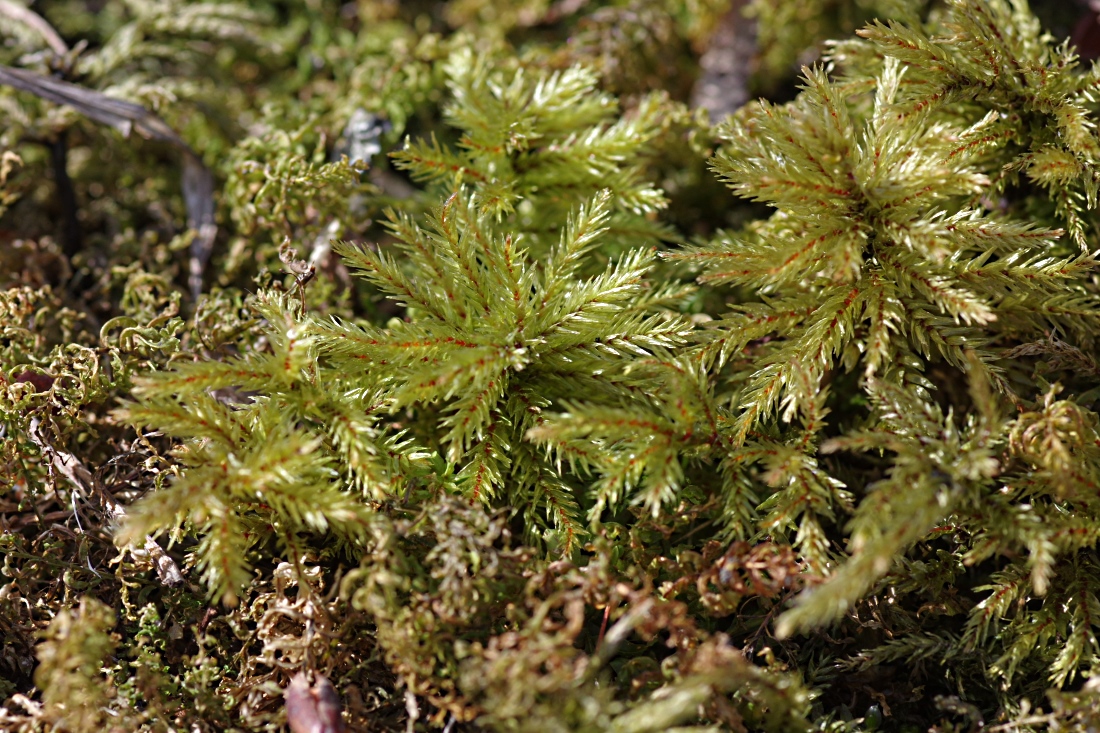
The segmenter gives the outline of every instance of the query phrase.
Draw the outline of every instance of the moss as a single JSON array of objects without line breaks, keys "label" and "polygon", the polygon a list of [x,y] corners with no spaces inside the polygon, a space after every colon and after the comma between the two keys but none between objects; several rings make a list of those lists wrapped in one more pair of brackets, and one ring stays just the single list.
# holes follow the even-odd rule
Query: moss
[{"label": "moss", "polygon": [[[1097,415],[1097,77],[1019,1],[881,2],[481,2],[56,2],[0,8],[13,35],[1,51],[0,262],[0,728],[7,730],[306,730],[685,731],[1056,730],[1096,726],[1100,440]],[[1076,11],[1043,9],[1044,19],[1068,29]]]}]

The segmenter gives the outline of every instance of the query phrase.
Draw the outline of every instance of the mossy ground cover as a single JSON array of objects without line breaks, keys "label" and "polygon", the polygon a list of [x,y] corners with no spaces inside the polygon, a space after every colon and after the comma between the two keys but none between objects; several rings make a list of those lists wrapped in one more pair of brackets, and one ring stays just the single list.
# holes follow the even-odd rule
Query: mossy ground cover
[{"label": "mossy ground cover", "polygon": [[1097,15],[1086,3],[694,0],[230,2],[46,0],[0,3],[0,436],[0,730],[9,731],[742,731],[1058,731],[1100,727],[1100,420],[1100,283],[1097,279],[1100,77]]}]

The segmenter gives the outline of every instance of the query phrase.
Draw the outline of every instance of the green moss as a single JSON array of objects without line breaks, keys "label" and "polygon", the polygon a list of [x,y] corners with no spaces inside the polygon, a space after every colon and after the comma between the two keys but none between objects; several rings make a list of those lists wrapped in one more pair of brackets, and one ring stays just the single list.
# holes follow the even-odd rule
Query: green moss
[{"label": "green moss", "polygon": [[[1062,730],[1095,726],[1100,595],[1100,421],[1097,417],[1097,71],[1047,33],[1022,1],[876,2],[363,2],[344,3],[38,2],[33,16],[0,7],[13,32],[0,63],[78,86],[75,107],[0,87],[7,125],[0,136],[0,492],[0,729],[272,731],[324,714],[330,680],[349,730],[660,731]],[[731,98],[773,94],[713,123],[690,105],[703,54],[731,53],[756,71],[724,76]],[[103,115],[98,93],[149,108],[119,107],[137,127],[127,137]],[[755,28],[755,58],[722,46],[748,29]],[[289,717],[283,694],[297,674],[308,693]],[[209,204],[217,227],[188,231]],[[202,189],[200,159],[214,182],[212,200]],[[812,61],[791,90],[792,64]]]}]

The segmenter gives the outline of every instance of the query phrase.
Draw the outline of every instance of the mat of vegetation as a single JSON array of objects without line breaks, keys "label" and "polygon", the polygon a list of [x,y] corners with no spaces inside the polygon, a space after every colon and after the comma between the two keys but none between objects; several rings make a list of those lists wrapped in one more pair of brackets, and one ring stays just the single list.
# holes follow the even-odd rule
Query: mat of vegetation
[{"label": "mat of vegetation", "polygon": [[1088,3],[1011,0],[413,0],[206,2],[176,0],[0,0],[0,731],[467,731],[633,733],[668,731],[1059,731],[1100,729],[1100,262],[1099,24]]}]

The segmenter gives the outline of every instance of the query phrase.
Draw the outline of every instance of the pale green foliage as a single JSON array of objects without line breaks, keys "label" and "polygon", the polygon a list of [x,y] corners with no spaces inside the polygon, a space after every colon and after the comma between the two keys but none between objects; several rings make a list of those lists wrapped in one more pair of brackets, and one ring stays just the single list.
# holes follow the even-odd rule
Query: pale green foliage
[{"label": "pale green foliage", "polygon": [[[621,486],[681,487],[692,477],[716,487],[725,498],[727,531],[741,536],[788,535],[808,567],[828,577],[778,622],[784,636],[844,618],[865,598],[904,576],[892,574],[912,546],[957,531],[955,550],[921,566],[926,583],[902,583],[898,592],[932,594],[927,582],[958,583],[965,567],[988,561],[999,552],[1024,553],[988,587],[990,601],[973,609],[962,642],[916,628],[892,641],[878,660],[959,656],[958,642],[1004,678],[1044,668],[1058,686],[1071,679],[1095,652],[1089,625],[1095,605],[1087,552],[1098,539],[1085,516],[1095,512],[1095,415],[1070,401],[1055,402],[1050,391],[1041,406],[1009,422],[986,384],[1022,408],[1041,398],[1036,381],[1009,359],[1050,355],[1046,371],[1095,373],[1090,350],[1100,310],[1090,276],[1096,261],[1081,243],[1086,213],[1094,204],[1089,163],[1096,137],[1091,118],[1091,71],[1079,73],[1069,51],[1054,49],[1022,5],[957,1],[921,30],[895,23],[870,27],[863,41],[836,45],[831,59],[844,64],[845,75],[834,80],[821,68],[807,70],[803,92],[789,105],[750,104],[719,129],[726,141],[712,165],[738,195],[772,205],[770,218],[668,254],[668,258],[702,270],[699,282],[755,294],[698,334],[698,345],[657,367],[651,379],[662,387],[617,413],[577,401],[531,433],[559,450],[581,437],[603,449],[579,464],[599,472],[598,494],[612,507],[624,496]],[[1031,166],[1039,152],[1073,158],[1076,174],[1060,177],[1046,218],[995,205],[989,198],[1010,194],[1004,171],[1023,170],[1047,189],[1053,181]],[[859,383],[872,409],[863,428],[818,446],[824,431],[835,431],[833,385],[842,377],[847,390]],[[873,481],[823,466],[837,450],[885,453]],[[966,404],[954,415],[932,400],[945,389],[944,370],[967,373],[976,390],[968,401],[953,387],[945,397]],[[846,528],[846,553],[829,541],[826,528],[843,526],[840,511],[852,511],[853,495],[864,495]],[[1047,333],[1067,334],[1084,352],[1061,341],[1042,341]],[[1064,222],[1071,236],[1046,225],[1053,218]],[[1029,598],[1043,610],[1018,611]],[[721,481],[702,478],[716,464]],[[963,607],[937,600],[954,615]]]},{"label": "pale green foliage", "polygon": [[[210,588],[218,594],[232,593],[247,581],[249,566],[245,549],[268,535],[265,523],[285,542],[287,533],[334,528],[352,540],[368,517],[338,485],[338,477],[351,477],[367,495],[381,500],[418,479],[400,462],[421,459],[401,430],[410,429],[454,464],[459,488],[471,497],[514,506],[526,520],[528,536],[573,553],[586,529],[581,519],[582,486],[526,441],[525,435],[541,421],[541,412],[555,401],[583,394],[614,409],[644,385],[644,375],[630,372],[631,363],[681,344],[689,325],[670,311],[690,289],[680,286],[653,288],[643,281],[655,258],[651,248],[627,248],[636,235],[614,229],[626,214],[615,215],[613,188],[596,194],[563,219],[559,243],[539,258],[529,252],[522,227],[476,185],[456,191],[423,228],[406,214],[391,213],[389,226],[402,256],[345,246],[338,248],[350,265],[408,310],[408,320],[394,319],[383,328],[344,320],[302,319],[284,298],[267,297],[258,313],[269,322],[268,353],[250,353],[239,359],[180,366],[142,381],[136,391],[143,401],[126,409],[126,420],[153,425],[189,442],[179,457],[186,469],[171,487],[149,497],[129,520],[126,537],[136,538],[186,522],[204,537],[198,556]],[[582,190],[602,182],[624,187],[638,175],[614,148],[637,145],[634,128],[609,123],[613,100],[592,90],[595,78],[581,68],[559,77],[529,79],[517,73],[510,85],[519,129],[565,113],[567,119],[533,127],[529,135],[573,140],[572,126],[592,124],[586,143],[561,148],[554,163],[542,152],[544,173],[578,159],[597,161]],[[238,209],[256,227],[265,218],[297,216],[293,203],[331,164],[296,181],[268,167],[242,162],[240,171],[262,173],[265,180],[235,185],[257,202]],[[465,110],[456,103],[449,114],[472,138],[491,134],[501,109]],[[534,210],[545,213],[560,196],[541,174]],[[228,389],[262,391],[246,406],[208,392]],[[382,415],[417,407],[395,430],[381,427]],[[631,207],[661,203],[641,184],[623,194],[640,198]],[[597,250],[624,252],[601,272],[593,264]],[[462,100],[493,86],[468,80]],[[459,53],[452,61],[452,76],[473,58]],[[648,499],[653,508],[674,497],[666,491]],[[300,233],[295,219],[288,219],[286,235]],[[484,63],[464,73],[488,74]],[[600,175],[621,170],[605,182]]]},{"label": "pale green foliage", "polygon": [[409,142],[393,156],[396,167],[409,170],[416,179],[443,182],[445,191],[464,184],[472,187],[479,195],[480,207],[495,214],[514,214],[514,228],[530,235],[538,257],[556,240],[570,210],[601,189],[610,189],[617,212],[608,224],[618,240],[631,243],[645,242],[663,231],[643,216],[665,206],[664,194],[645,179],[639,159],[650,139],[658,133],[661,114],[666,114],[667,101],[659,94],[647,96],[630,114],[618,116],[618,105],[613,96],[596,91],[598,78],[591,70],[578,66],[552,73],[468,50],[453,53],[444,66],[452,99],[444,109],[445,120],[463,132],[456,149],[445,148],[437,140]]},{"label": "pale green foliage", "polygon": [[534,534],[544,512],[560,532],[564,550],[571,553],[583,531],[574,487],[557,466],[524,445],[525,434],[541,422],[541,412],[555,401],[582,393],[605,404],[623,403],[639,381],[623,369],[638,357],[664,351],[683,341],[685,321],[664,311],[666,301],[675,302],[677,291],[648,292],[642,281],[654,258],[651,250],[632,250],[595,277],[582,279],[577,275],[595,247],[607,239],[612,197],[606,190],[578,209],[561,235],[561,241],[541,266],[528,253],[521,237],[496,224],[491,214],[479,212],[480,199],[460,190],[432,217],[430,230],[419,227],[411,219],[393,214],[390,225],[403,255],[400,259],[367,250],[340,248],[352,266],[409,309],[409,321],[392,320],[384,329],[341,322],[313,326],[322,350],[347,374],[371,374],[385,389],[390,409],[438,404],[438,440],[448,460],[459,465],[458,484],[471,499],[492,499],[506,488],[505,502],[522,509]]},{"label": "pale green foliage", "polygon": [[981,383],[979,370],[975,370],[974,400],[983,410],[960,429],[951,414],[944,415],[938,406],[920,401],[904,388],[872,379],[868,386],[877,424],[873,430],[856,431],[822,444],[821,452],[887,450],[895,454],[886,478],[868,487],[868,496],[861,502],[850,523],[849,560],[822,585],[802,595],[798,607],[779,618],[776,634],[785,637],[810,625],[840,617],[892,567],[895,558],[928,533],[943,519],[957,512],[980,511],[983,491],[1000,468],[996,456],[996,438],[1003,438],[1003,427],[992,407],[991,398]]},{"label": "pale green foliage", "polygon": [[[169,530],[184,523],[203,538],[197,552],[207,588],[232,603],[251,575],[247,549],[273,536],[285,546],[294,546],[296,533],[330,532],[349,543],[366,536],[372,514],[343,482],[353,480],[372,493],[386,492],[394,462],[412,453],[400,436],[383,436],[376,426],[381,403],[367,389],[341,386],[338,376],[318,374],[315,345],[288,298],[265,297],[256,304],[258,312],[269,320],[268,352],[255,351],[236,359],[180,365],[171,371],[145,376],[134,388],[142,403],[129,405],[121,416],[138,425],[151,423],[185,441],[176,452],[183,472],[173,483],[145,499],[128,517],[122,540],[136,542],[147,534]],[[237,390],[263,390],[255,397]],[[331,391],[317,384],[323,377]]]},{"label": "pale green foliage", "polygon": [[1079,62],[1068,41],[1056,46],[1054,39],[1044,33],[1024,2],[975,3],[968,0],[951,0],[942,18],[925,29],[916,24],[876,23],[859,32],[875,50],[901,62],[912,72],[905,96],[913,110],[968,104],[991,111],[982,123],[959,135],[960,150],[978,148],[1004,169],[988,195],[998,195],[1020,172],[1047,190],[1075,243],[1087,251],[1085,239],[1087,224],[1081,212],[1096,207],[1098,186],[1095,167],[1100,151],[1095,122],[1090,114],[1097,101],[1095,89],[1100,76],[1100,67],[1078,70]]},{"label": "pale green foliage", "polygon": [[[957,146],[958,136],[970,134],[929,120],[927,113],[902,111],[895,98],[906,70],[891,59],[874,82],[876,91],[869,118],[862,122],[846,97],[867,87],[863,84],[840,87],[818,70],[809,73],[805,92],[788,109],[750,105],[724,129],[730,145],[715,159],[715,167],[739,194],[774,204],[778,213],[748,232],[671,255],[705,267],[703,281],[752,285],[766,298],[764,306],[745,306],[718,323],[708,346],[719,363],[782,323],[787,338],[767,353],[741,394],[735,441],[743,441],[751,429],[782,406],[787,418],[816,394],[822,375],[839,363],[851,370],[860,359],[864,373],[923,388],[920,362],[940,358],[961,369],[965,366],[964,348],[981,349],[991,325],[1000,315],[1002,327],[1027,332],[1054,325],[1085,332],[1090,313],[1078,313],[1083,294],[1075,293],[1071,282],[1093,264],[1089,256],[1056,258],[1047,254],[1058,232],[1009,221],[959,203],[980,193],[989,181],[973,168],[975,148]],[[808,369],[805,387],[792,377],[796,369]],[[987,363],[994,355],[979,351]]]}]

